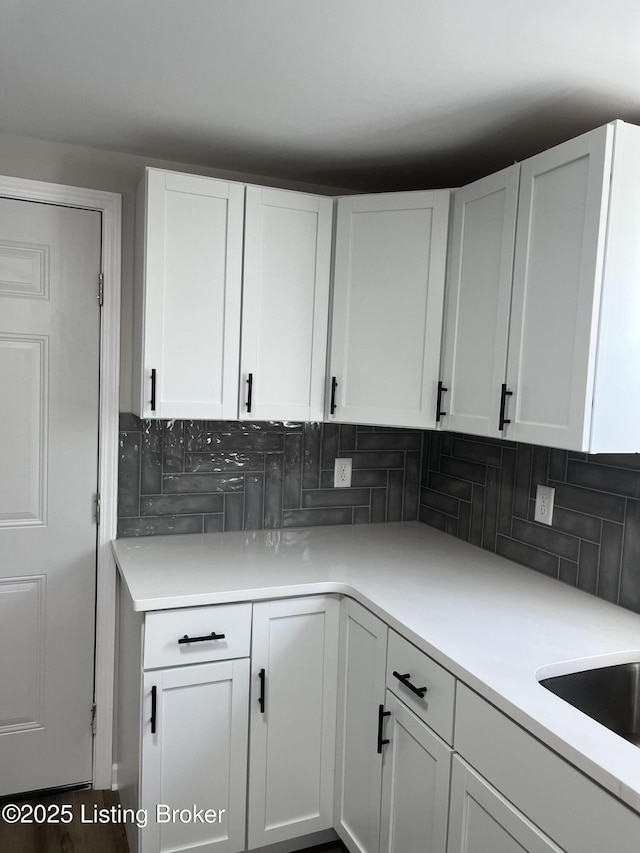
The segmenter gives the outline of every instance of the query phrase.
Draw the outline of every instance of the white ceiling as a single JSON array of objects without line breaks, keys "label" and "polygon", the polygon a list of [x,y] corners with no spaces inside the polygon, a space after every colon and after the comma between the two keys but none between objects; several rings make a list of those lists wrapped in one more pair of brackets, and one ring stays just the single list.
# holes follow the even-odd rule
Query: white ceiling
[{"label": "white ceiling", "polygon": [[640,0],[0,0],[0,132],[41,138],[283,178],[371,190],[461,184],[616,117],[640,123]]}]

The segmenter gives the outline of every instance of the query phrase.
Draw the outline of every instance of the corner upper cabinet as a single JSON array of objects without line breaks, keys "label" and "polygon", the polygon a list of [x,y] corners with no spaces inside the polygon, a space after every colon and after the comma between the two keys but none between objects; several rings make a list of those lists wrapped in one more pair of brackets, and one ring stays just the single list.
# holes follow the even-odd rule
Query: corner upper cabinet
[{"label": "corner upper cabinet", "polygon": [[454,192],[450,252],[446,281],[442,379],[437,418],[444,429],[469,434],[500,437],[499,409],[502,385],[505,381],[519,177],[520,166],[516,164],[495,174],[477,181]]},{"label": "corner upper cabinet", "polygon": [[334,281],[327,420],[352,423],[424,428],[435,427],[436,404],[442,325],[449,203],[449,190],[353,196],[337,199]]},{"label": "corner upper cabinet", "polygon": [[134,369],[133,408],[135,413],[144,418],[236,419],[238,407],[238,366],[242,273],[244,185],[214,179],[148,168],[138,191],[136,233],[136,303],[134,309]]},{"label": "corner upper cabinet", "polygon": [[258,420],[292,420],[321,421],[323,417],[328,319],[333,203],[331,198],[248,185],[246,192],[241,362],[240,371],[240,418]]},{"label": "corner upper cabinet", "polygon": [[640,450],[640,398],[634,391],[640,366],[640,242],[640,128],[616,121],[529,159],[521,164],[521,170],[506,387],[512,395],[505,404],[508,426],[504,437],[517,441],[589,452],[631,452]]}]

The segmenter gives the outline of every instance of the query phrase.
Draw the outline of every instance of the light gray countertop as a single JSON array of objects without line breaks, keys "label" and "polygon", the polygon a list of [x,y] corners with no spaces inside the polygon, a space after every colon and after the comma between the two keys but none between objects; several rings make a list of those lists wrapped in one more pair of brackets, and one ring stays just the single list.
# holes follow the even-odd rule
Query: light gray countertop
[{"label": "light gray countertop", "polygon": [[118,539],[112,549],[136,610],[143,611],[334,592],[354,598],[563,757],[640,813],[640,750],[559,699],[538,684],[538,678],[614,663],[640,660],[640,616],[415,522],[407,523]]}]

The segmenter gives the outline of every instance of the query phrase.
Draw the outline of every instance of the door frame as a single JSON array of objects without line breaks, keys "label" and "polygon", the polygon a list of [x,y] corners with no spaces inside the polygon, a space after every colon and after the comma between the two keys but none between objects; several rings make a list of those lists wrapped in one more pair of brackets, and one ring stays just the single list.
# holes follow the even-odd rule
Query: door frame
[{"label": "door frame", "polygon": [[[116,193],[12,177],[0,176],[0,197],[47,203],[99,211],[102,215],[102,271],[104,278],[104,297],[100,322],[100,385],[98,489],[101,497],[100,522],[97,529],[96,615],[94,700],[96,704],[95,733],[93,745],[93,789],[108,789],[112,788],[114,704],[116,587],[116,567],[110,544],[117,534],[117,497],[121,277],[121,196]],[[98,282],[96,282],[96,299],[98,294]]]}]

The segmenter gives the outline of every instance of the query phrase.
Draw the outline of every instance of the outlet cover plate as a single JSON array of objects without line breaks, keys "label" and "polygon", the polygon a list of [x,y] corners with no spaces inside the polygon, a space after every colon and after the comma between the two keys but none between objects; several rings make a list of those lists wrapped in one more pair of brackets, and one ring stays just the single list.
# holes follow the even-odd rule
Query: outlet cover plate
[{"label": "outlet cover plate", "polygon": [[536,496],[534,520],[540,523],[548,525],[552,525],[555,489],[551,487],[540,484],[538,484],[536,490]]},{"label": "outlet cover plate", "polygon": [[335,458],[334,475],[334,488],[344,488],[351,487],[352,471],[352,458]]}]

